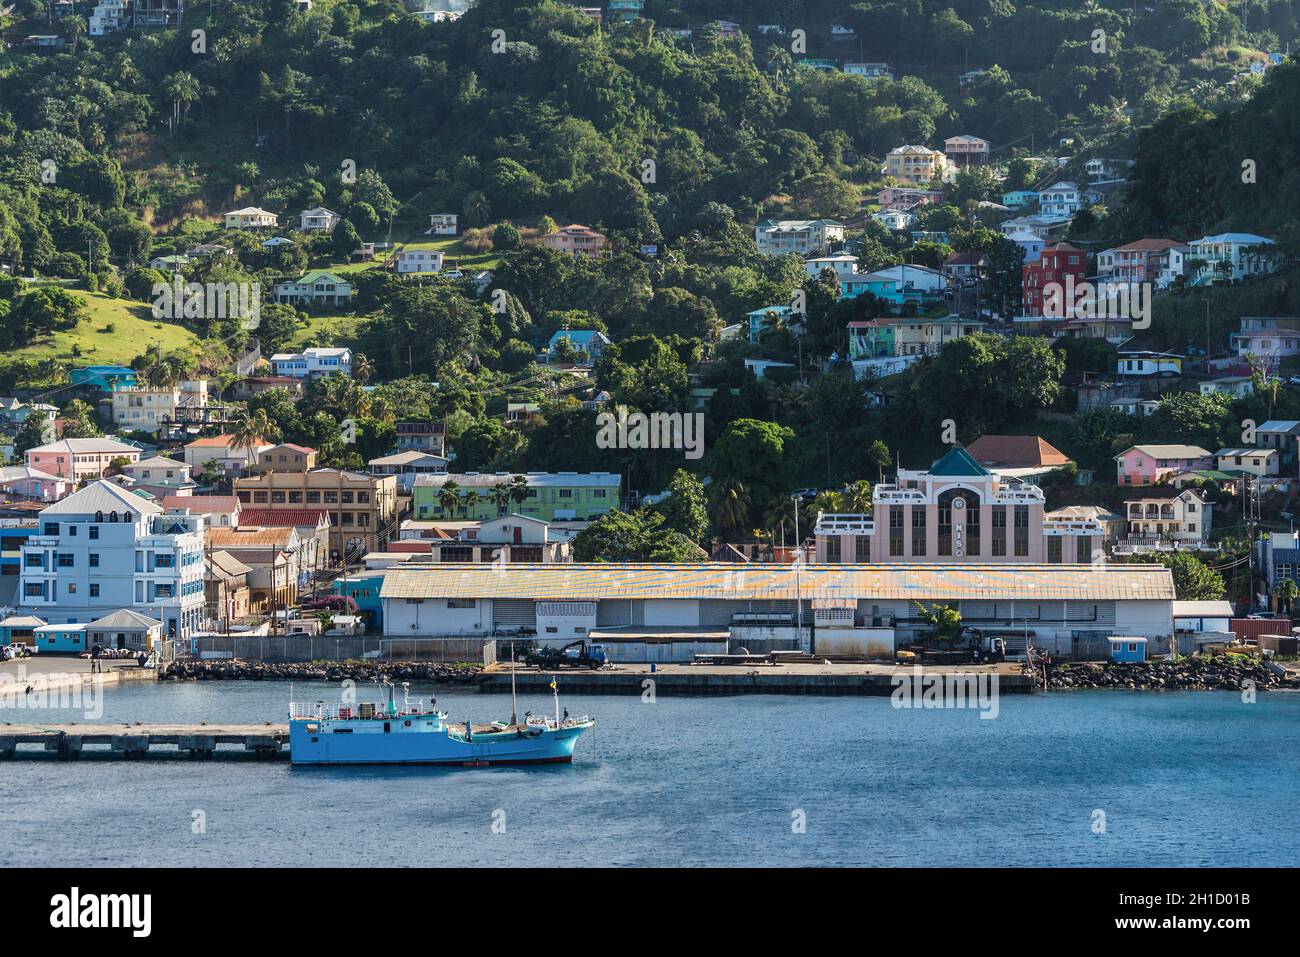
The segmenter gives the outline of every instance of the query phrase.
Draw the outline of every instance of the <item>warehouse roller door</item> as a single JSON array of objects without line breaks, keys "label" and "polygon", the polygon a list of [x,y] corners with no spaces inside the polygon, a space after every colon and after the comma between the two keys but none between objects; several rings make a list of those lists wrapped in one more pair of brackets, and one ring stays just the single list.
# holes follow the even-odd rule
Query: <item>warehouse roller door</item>
[{"label": "warehouse roller door", "polygon": [[493,626],[498,630],[536,629],[536,604],[534,600],[494,599],[492,603],[492,614]]}]

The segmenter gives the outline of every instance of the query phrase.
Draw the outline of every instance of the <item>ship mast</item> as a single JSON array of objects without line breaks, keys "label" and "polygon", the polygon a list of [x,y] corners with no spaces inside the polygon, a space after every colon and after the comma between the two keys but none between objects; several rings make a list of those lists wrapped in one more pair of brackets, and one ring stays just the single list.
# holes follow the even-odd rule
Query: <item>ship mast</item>
[{"label": "ship mast", "polygon": [[515,664],[515,648],[513,640],[511,643],[511,681],[512,703],[512,711],[511,726],[517,725],[517,704]]}]

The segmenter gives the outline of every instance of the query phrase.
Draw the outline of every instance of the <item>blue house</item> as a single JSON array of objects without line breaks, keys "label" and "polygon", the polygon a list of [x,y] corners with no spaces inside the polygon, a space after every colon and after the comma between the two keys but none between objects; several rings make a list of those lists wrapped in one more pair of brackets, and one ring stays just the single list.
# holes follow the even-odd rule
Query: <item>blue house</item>
[{"label": "blue house", "polygon": [[369,629],[382,629],[382,603],[379,596],[384,580],[384,571],[358,572],[345,578],[340,577],[332,583],[333,594],[353,599],[357,606],[358,612],[365,621]]},{"label": "blue house", "polygon": [[1004,193],[1002,197],[1002,204],[1009,207],[1016,208],[1034,203],[1038,201],[1038,192],[1031,190],[1018,190]]},{"label": "blue house", "polygon": [[613,343],[605,334],[597,330],[559,330],[551,338],[547,348],[548,359],[554,360],[557,354],[558,342],[567,338],[573,351],[581,351],[587,355],[587,361],[578,365],[591,365],[602,356],[605,349]]},{"label": "blue house", "polygon": [[87,387],[103,392],[109,392],[119,389],[134,388],[137,384],[137,372],[128,366],[108,365],[97,365],[72,370],[69,375],[70,385]]},{"label": "blue house", "polygon": [[1141,663],[1147,661],[1147,639],[1143,637],[1110,637],[1108,641],[1110,647],[1109,660],[1114,663]]}]

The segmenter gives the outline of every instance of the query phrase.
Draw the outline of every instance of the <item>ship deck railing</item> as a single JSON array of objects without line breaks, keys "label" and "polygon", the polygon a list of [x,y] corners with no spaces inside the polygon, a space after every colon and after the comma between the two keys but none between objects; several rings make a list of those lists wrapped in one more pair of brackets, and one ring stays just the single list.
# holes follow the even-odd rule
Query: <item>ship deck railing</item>
[{"label": "ship deck railing", "polygon": [[424,707],[418,700],[413,707],[399,708],[395,715],[390,715],[382,705],[328,705],[318,702],[291,702],[289,708],[289,720],[391,720],[397,718],[428,717],[438,714],[436,710]]}]

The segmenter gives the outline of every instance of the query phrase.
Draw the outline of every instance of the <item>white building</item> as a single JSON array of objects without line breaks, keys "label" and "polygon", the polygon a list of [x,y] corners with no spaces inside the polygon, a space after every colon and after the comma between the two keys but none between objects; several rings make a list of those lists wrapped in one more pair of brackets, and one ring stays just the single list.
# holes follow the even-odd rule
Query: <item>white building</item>
[{"label": "white building", "polygon": [[458,228],[458,214],[442,213],[430,215],[430,228],[427,233],[433,235],[453,236],[457,234]]},{"label": "white building", "polygon": [[896,647],[929,631],[917,613],[917,602],[954,604],[965,622],[987,631],[1006,630],[1011,652],[1028,637],[1038,649],[1068,658],[1080,644],[1102,644],[1114,633],[1164,640],[1172,633],[1173,578],[1163,565],[1019,566],[966,565],[958,573],[950,566],[918,564],[894,566],[792,565],[518,564],[480,563],[421,565],[406,563],[387,570],[381,592],[385,633],[391,636],[482,637],[522,631],[535,633],[542,643],[561,644],[584,636],[606,645],[615,661],[689,661],[694,651],[734,648],[801,649],[820,654],[869,654],[891,659]]},{"label": "white building", "polygon": [[909,212],[902,210],[884,210],[872,213],[872,218],[891,231],[901,231],[907,229],[916,222],[916,216]]},{"label": "white building", "polygon": [[164,512],[162,507],[106,481],[97,481],[40,512],[38,533],[23,544],[18,596],[24,614],[33,614],[52,624],[89,623],[119,609],[128,609],[163,622],[164,634],[184,638],[201,625],[204,603],[204,522],[200,516]]},{"label": "white building", "polygon": [[419,249],[404,249],[396,254],[394,261],[395,271],[400,275],[433,275],[442,271],[443,263],[443,253],[435,250]]},{"label": "white building", "polygon": [[274,214],[257,207],[248,207],[223,214],[225,229],[248,229],[271,228],[276,227],[279,218]]},{"label": "white building", "polygon": [[311,270],[299,278],[276,283],[273,287],[272,293],[276,302],[303,305],[328,305],[337,306],[349,304],[355,292],[353,283],[327,270]]},{"label": "white building", "polygon": [[274,375],[289,376],[302,379],[338,373],[350,375],[352,354],[349,348],[310,347],[299,353],[276,353],[270,358]]},{"label": "white building", "polygon": [[769,255],[779,255],[792,252],[805,256],[827,253],[833,244],[840,244],[844,242],[845,226],[837,221],[826,219],[789,221],[763,220],[755,226],[755,240],[759,253]]},{"label": "white building", "polygon": [[124,29],[130,20],[126,0],[99,0],[93,9],[89,19],[89,35],[93,37],[105,36]]},{"label": "white building", "polygon": [[1151,487],[1125,501],[1125,514],[1129,523],[1127,536],[1114,550],[1118,554],[1206,547],[1212,523],[1212,508],[1195,490],[1166,487]]},{"label": "white building", "polygon": [[1061,182],[1039,191],[1038,195],[1041,217],[1050,220],[1066,220],[1074,216],[1083,206],[1078,186],[1071,182]]},{"label": "white building", "polygon": [[[839,281],[843,282],[848,279],[859,276],[859,263],[856,256],[845,254],[840,255],[818,257],[806,260],[804,264],[806,273],[811,278],[818,279],[827,268],[831,269]],[[790,307],[781,307],[788,310]]]},{"label": "white building", "polygon": [[869,79],[886,79],[892,81],[896,78],[889,63],[846,62],[842,67],[842,71],[847,74],[865,77]]},{"label": "white building", "polygon": [[1280,257],[1263,247],[1275,246],[1275,241],[1258,235],[1246,233],[1224,233],[1192,240],[1186,260],[1198,264],[1192,282],[1198,285],[1207,284],[1217,279],[1238,281],[1249,276],[1271,273],[1276,267]]},{"label": "white building", "polygon": [[300,231],[305,233],[314,232],[332,233],[333,230],[342,219],[340,215],[324,207],[317,207],[312,209],[301,211],[300,216]]}]

